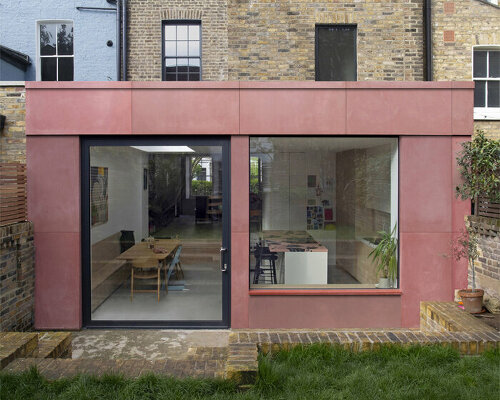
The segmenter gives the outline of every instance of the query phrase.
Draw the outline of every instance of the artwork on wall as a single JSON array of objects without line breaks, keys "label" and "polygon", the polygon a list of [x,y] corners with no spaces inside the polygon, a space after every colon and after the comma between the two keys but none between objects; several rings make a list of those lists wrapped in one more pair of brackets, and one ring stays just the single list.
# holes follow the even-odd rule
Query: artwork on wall
[{"label": "artwork on wall", "polygon": [[308,188],[316,188],[316,175],[308,175],[307,180],[308,184]]},{"label": "artwork on wall", "polygon": [[91,167],[90,182],[91,225],[94,226],[103,224],[108,221],[108,167]]},{"label": "artwork on wall", "polygon": [[322,206],[307,206],[307,230],[316,230],[323,229],[324,225],[324,210]]}]

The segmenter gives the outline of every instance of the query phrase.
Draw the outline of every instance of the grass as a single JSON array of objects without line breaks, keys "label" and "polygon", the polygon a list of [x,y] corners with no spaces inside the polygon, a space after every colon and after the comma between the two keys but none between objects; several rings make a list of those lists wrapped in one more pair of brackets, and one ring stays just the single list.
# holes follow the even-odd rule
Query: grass
[{"label": "grass", "polygon": [[314,345],[306,348],[298,347],[290,351],[283,351],[270,356],[261,356],[259,362],[259,375],[256,384],[249,390],[241,393],[231,381],[202,379],[177,379],[146,374],[136,379],[127,379],[121,376],[104,376],[100,378],[84,375],[50,382],[44,379],[35,369],[19,374],[0,373],[0,399],[52,399],[250,399],[357,399],[434,399],[500,399],[500,350],[490,351],[478,357],[460,357],[458,353],[450,348],[436,346],[403,348],[391,347],[375,352],[353,353],[324,345]]}]

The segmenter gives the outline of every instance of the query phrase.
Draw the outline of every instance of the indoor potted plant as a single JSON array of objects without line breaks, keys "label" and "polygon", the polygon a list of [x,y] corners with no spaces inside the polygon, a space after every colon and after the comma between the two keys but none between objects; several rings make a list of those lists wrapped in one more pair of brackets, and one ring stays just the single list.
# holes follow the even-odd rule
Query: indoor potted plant
[{"label": "indoor potted plant", "polygon": [[390,288],[394,286],[397,276],[397,249],[396,224],[391,232],[383,231],[379,231],[380,238],[376,246],[369,256],[376,264],[377,272],[381,275],[379,279],[378,288]]},{"label": "indoor potted plant", "polygon": [[475,260],[479,257],[478,238],[477,234],[472,227],[469,226],[463,230],[458,238],[454,241],[452,249],[454,257],[457,261],[463,258],[468,259],[468,266],[471,272],[471,280],[472,288],[462,289],[457,292],[462,299],[465,311],[472,313],[480,313],[482,310],[482,305],[484,293],[483,289],[476,289],[475,272]]}]

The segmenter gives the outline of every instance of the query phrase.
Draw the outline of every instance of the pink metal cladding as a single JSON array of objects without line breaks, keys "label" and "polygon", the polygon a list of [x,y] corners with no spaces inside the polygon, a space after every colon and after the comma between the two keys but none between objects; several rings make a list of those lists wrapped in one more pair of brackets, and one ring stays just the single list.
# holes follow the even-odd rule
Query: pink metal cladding
[{"label": "pink metal cladding", "polygon": [[[81,82],[61,83],[27,82],[27,145],[29,218],[34,221],[36,246],[36,327],[40,329],[77,329],[81,327],[81,257],[79,136],[91,134],[108,135],[223,135],[231,137],[231,328],[265,328],[417,327],[419,319],[419,302],[425,300],[452,300],[454,288],[464,287],[467,282],[467,266],[450,258],[450,241],[461,229],[471,204],[455,198],[453,190],[460,178],[455,165],[455,156],[462,141],[468,140],[473,131],[472,82],[211,82],[190,83],[144,82]],[[249,135],[390,135],[399,136],[400,279],[401,288],[393,293],[368,294],[364,291],[349,290],[340,295],[339,290],[310,296],[301,292],[270,295],[263,292],[249,293],[249,218],[248,214]]]},{"label": "pink metal cladding", "polygon": [[28,211],[29,219],[34,222],[35,240],[35,329],[78,329],[81,325],[81,275],[80,172],[80,149],[78,136],[28,136],[27,141]]}]

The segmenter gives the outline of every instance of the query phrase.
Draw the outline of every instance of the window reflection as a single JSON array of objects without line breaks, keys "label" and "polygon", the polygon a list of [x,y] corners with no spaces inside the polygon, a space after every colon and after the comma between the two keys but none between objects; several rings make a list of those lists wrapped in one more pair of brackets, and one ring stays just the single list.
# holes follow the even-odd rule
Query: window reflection
[{"label": "window reflection", "polygon": [[[375,263],[368,257],[376,245],[381,231],[390,232],[397,221],[397,138],[289,138],[255,137],[250,139],[250,284],[252,288],[357,287],[374,288],[386,286],[387,282],[379,283],[382,273],[378,272]],[[389,283],[391,287],[397,287],[397,280]]]}]

